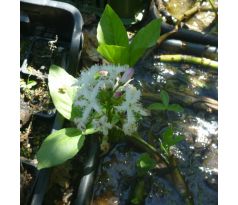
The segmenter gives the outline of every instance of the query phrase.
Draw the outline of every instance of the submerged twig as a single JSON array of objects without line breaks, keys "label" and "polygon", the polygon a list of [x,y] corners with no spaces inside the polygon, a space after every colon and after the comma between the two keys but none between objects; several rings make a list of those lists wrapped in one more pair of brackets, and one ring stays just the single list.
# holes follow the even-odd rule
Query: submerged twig
[{"label": "submerged twig", "polygon": [[[213,5],[211,6],[213,7],[206,7],[196,4],[195,6],[185,12],[184,14],[177,18],[177,21],[175,26],[174,29],[169,32],[162,35],[160,37],[157,42],[157,46],[158,46],[165,40],[173,34],[177,32],[180,26],[181,22],[182,22],[189,19],[193,16],[198,12],[203,11],[211,11],[211,10],[215,12],[216,10],[217,12],[217,7]],[[217,13],[216,14],[217,16]]]},{"label": "submerged twig", "polygon": [[188,10],[182,15],[178,18],[178,23],[180,23],[185,20],[187,20],[191,18],[193,16],[198,12],[214,11],[217,11],[217,7],[213,6],[215,7],[206,7],[198,5],[195,5],[195,6]]},{"label": "submerged twig", "polygon": [[[186,104],[193,105],[197,103],[203,103],[208,107],[214,110],[218,110],[218,101],[214,99],[207,97],[191,95],[192,94],[183,93],[178,91],[174,91],[166,89],[166,91],[170,93],[174,96],[180,97],[179,98],[179,100]],[[142,97],[145,98],[150,99],[154,101],[161,101],[161,98],[159,94],[155,93],[148,92],[144,91],[143,93],[142,91]]]},{"label": "submerged twig", "polygon": [[135,187],[132,194],[130,202],[133,204],[143,204],[146,194],[145,196],[145,179],[142,177],[138,177]]},{"label": "submerged twig", "polygon": [[205,58],[201,57],[189,56],[191,55],[173,54],[175,55],[171,54],[173,55],[162,55],[158,56],[159,60],[163,62],[180,62],[196,64],[208,67],[215,69],[219,68],[218,67],[218,63],[219,62],[215,61]]}]

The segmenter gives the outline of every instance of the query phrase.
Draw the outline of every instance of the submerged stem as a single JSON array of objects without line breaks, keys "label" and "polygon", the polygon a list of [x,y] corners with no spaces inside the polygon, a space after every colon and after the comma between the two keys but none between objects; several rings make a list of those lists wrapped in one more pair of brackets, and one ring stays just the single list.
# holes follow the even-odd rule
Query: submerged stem
[{"label": "submerged stem", "polygon": [[184,177],[181,173],[177,165],[176,160],[173,156],[170,156],[170,160],[169,158],[170,164],[171,166],[175,167],[175,168],[172,175],[173,180],[177,186],[177,189],[182,190],[182,193],[186,199],[186,204],[189,205],[194,205],[193,195],[192,194],[186,182]]},{"label": "submerged stem", "polygon": [[174,55],[161,55],[159,56],[159,60],[162,62],[183,62],[187,63],[198,64],[204,66],[211,67],[209,68],[217,69],[218,67],[218,63],[219,62],[215,61],[205,58],[198,57],[187,55],[176,54]]}]

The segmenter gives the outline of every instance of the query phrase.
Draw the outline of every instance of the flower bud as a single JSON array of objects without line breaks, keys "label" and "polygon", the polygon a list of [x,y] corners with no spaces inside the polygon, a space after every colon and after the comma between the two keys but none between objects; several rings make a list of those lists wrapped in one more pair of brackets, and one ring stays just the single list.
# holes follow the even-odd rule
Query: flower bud
[{"label": "flower bud", "polygon": [[100,70],[102,71],[98,71],[96,74],[95,72],[94,79],[97,80],[101,77],[103,76],[107,76],[109,72],[104,70]]},{"label": "flower bud", "polygon": [[118,91],[116,93],[115,91],[114,97],[117,98],[121,97],[122,96],[122,92]]},{"label": "flower bud", "polygon": [[125,83],[129,80],[131,79],[134,74],[134,69],[132,68],[128,68],[124,73],[120,80],[120,83]]},{"label": "flower bud", "polygon": [[98,72],[100,73],[99,74],[102,76],[107,76],[108,75],[108,71],[102,70]]}]

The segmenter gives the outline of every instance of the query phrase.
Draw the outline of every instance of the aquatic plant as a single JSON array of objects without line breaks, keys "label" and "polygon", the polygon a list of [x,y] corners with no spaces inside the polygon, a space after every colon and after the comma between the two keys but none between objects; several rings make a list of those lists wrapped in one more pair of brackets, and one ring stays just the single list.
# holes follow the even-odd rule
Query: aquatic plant
[{"label": "aquatic plant", "polygon": [[108,137],[113,130],[120,131],[128,136],[133,135],[137,130],[138,120],[143,116],[148,115],[148,112],[144,109],[140,103],[141,92],[134,87],[131,83],[134,70],[128,67],[134,65],[149,47],[153,46],[156,42],[160,34],[160,28],[161,20],[159,19],[153,21],[139,31],[130,44],[125,28],[117,14],[116,14],[108,4],[103,13],[97,28],[97,38],[99,43],[98,52],[104,56],[108,61],[117,65],[103,66],[92,66],[90,69],[82,71],[80,77],[76,79],[70,75],[61,68],[54,65],[50,67],[49,76],[49,87],[51,96],[54,104],[59,113],[67,119],[75,123],[76,128],[65,128],[54,133],[46,138],[37,154],[38,164],[38,168],[40,169],[60,164],[76,155],[81,148],[85,139],[84,135],[95,133],[101,133],[103,136],[101,145],[101,149],[105,151],[108,149]]},{"label": "aquatic plant", "polygon": [[39,162],[38,167],[40,169],[53,166],[62,163],[66,160],[73,157],[81,148],[85,139],[84,135],[95,133],[99,133],[103,136],[102,140],[101,149],[106,152],[108,148],[108,144],[107,140],[110,135],[111,130],[118,131],[128,136],[132,135],[137,131],[138,121],[143,116],[147,116],[148,112],[144,109],[140,102],[141,92],[130,83],[133,73],[133,69],[123,66],[108,65],[104,66],[93,66],[87,70],[82,71],[80,77],[77,79],[68,74],[60,67],[54,65],[50,67],[49,78],[49,87],[53,102],[59,113],[68,119],[74,122],[76,128],[65,128],[54,133],[47,137],[41,147],[37,154],[37,158]]}]

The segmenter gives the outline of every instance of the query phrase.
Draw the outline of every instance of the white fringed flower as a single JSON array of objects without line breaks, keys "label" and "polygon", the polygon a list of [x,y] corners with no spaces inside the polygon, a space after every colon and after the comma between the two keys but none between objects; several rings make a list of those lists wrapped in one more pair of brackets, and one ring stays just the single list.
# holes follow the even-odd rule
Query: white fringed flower
[{"label": "white fringed flower", "polygon": [[[127,82],[120,80],[123,75],[128,70],[128,66],[120,66],[110,65],[106,66],[93,66],[88,70],[82,71],[81,75],[78,79],[77,86],[78,84],[78,91],[75,99],[74,106],[79,107],[81,111],[81,115],[75,118],[74,121],[77,127],[83,131],[89,124],[104,134],[102,135],[107,136],[110,129],[114,127],[122,129],[126,135],[132,135],[137,129],[137,123],[140,116],[146,116],[147,113],[139,102],[141,94],[133,85],[129,84],[131,80],[129,78]],[[120,120],[114,120],[114,116],[120,117]],[[129,71],[133,73],[133,69]],[[119,96],[117,92],[119,92]]]},{"label": "white fringed flower", "polygon": [[141,92],[134,87],[135,86],[129,84],[125,89],[125,100],[121,105],[114,107],[119,111],[117,112],[125,113],[127,114],[127,118],[125,123],[123,125],[123,130],[125,134],[130,135],[134,133],[136,131],[137,127],[136,122],[137,124],[138,119],[136,119],[136,114],[140,114],[142,116],[147,116],[148,114],[139,102],[141,94]]}]

